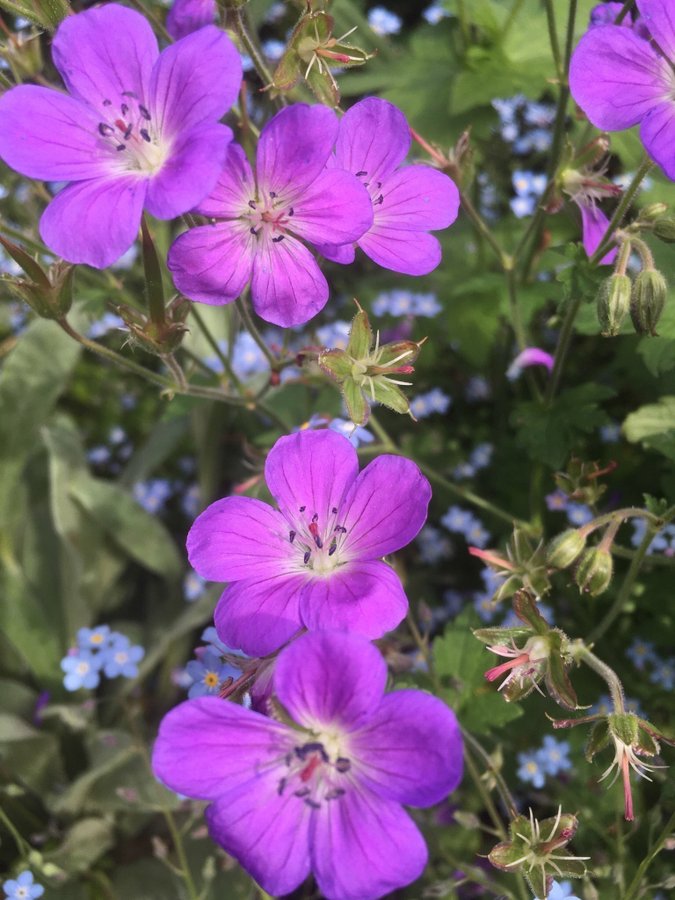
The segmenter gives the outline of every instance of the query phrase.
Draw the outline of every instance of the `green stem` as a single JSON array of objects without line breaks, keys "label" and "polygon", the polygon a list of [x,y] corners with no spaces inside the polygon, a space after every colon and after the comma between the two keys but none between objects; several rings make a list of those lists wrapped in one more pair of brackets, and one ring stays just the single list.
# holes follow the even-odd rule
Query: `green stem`
[{"label": "green stem", "polygon": [[568,14],[568,20],[565,43],[564,70],[564,77],[566,81],[569,73],[569,67],[573,49],[574,33],[574,27],[576,19],[578,0],[570,0],[570,6]]},{"label": "green stem", "polygon": [[236,304],[237,309],[247,330],[261,350],[269,363],[272,371],[278,370],[279,361],[272,353],[263,338],[254,322],[247,304],[247,296],[245,295],[237,299]]},{"label": "green stem", "polygon": [[189,389],[184,373],[180,365],[175,358],[173,354],[168,354],[161,357],[163,361],[174,377],[178,391],[182,393],[187,393]]},{"label": "green stem", "polygon": [[[259,48],[257,42],[252,35],[247,18],[247,14],[243,8],[239,7],[232,11],[232,19],[233,25],[265,88],[273,84],[273,76],[269,69]],[[278,100],[281,105],[286,105],[286,100],[283,95],[279,95]]]},{"label": "green stem", "polygon": [[512,261],[508,254],[504,251],[479,213],[476,209],[466,192],[461,195],[461,205],[463,210],[471,220],[479,235],[483,237],[498,258],[501,267],[505,272],[511,267]]},{"label": "green stem", "polygon": [[603,258],[614,242],[614,232],[620,225],[639,189],[641,183],[654,164],[650,159],[645,158],[636,173],[631,183],[623,195],[609,223],[601,242],[589,261],[591,265],[596,265]]},{"label": "green stem", "polygon": [[243,387],[240,380],[234,371],[231,365],[228,357],[222,350],[218,344],[203,318],[201,313],[197,308],[198,304],[193,303],[191,309],[190,315],[193,317],[204,337],[222,365],[226,375],[241,395]]},{"label": "green stem", "polygon": [[605,663],[601,660],[581,641],[576,641],[570,647],[572,655],[575,659],[583,661],[586,665],[594,671],[607,683],[615,710],[618,713],[622,714],[625,712],[624,701],[624,691],[620,680],[614,671]]},{"label": "green stem", "polygon": [[633,6],[634,6],[635,0],[626,0],[622,8],[614,20],[614,24],[619,25],[627,15]]},{"label": "green stem", "polygon": [[185,850],[181,835],[177,827],[173,814],[168,808],[163,808],[162,813],[170,833],[181,871],[190,899],[191,900],[199,900],[199,894],[195,885]]},{"label": "green stem", "polygon": [[554,357],[554,365],[548,382],[544,400],[547,406],[550,406],[557,391],[562,375],[573,332],[574,323],[583,299],[582,295],[575,295],[569,302],[562,325],[558,340]]},{"label": "green stem", "polygon": [[502,40],[507,36],[519,13],[525,0],[514,0],[513,4],[509,12],[502,28],[501,36]]},{"label": "green stem", "polygon": [[508,833],[498,812],[490,793],[482,782],[480,773],[472,757],[469,747],[465,744],[464,749],[464,759],[466,767],[477,790],[492,822],[501,840],[504,841],[508,839]]},{"label": "green stem", "polygon": [[553,0],[545,0],[545,5],[550,45],[558,78],[562,81],[563,75],[563,70],[561,53],[556,24]]},{"label": "green stem", "polygon": [[464,0],[457,0],[457,14],[465,50],[470,46],[470,33],[468,20]]},{"label": "green stem", "polygon": [[670,838],[672,830],[675,826],[675,812],[670,818],[646,857],[641,863],[632,882],[629,886],[627,891],[623,896],[623,900],[632,900],[637,897],[643,879],[649,866],[662,849],[666,842]]},{"label": "green stem", "polygon": [[16,843],[19,853],[23,856],[27,856],[32,849],[29,843],[23,838],[1,806],[0,807],[0,821],[2,821]]}]

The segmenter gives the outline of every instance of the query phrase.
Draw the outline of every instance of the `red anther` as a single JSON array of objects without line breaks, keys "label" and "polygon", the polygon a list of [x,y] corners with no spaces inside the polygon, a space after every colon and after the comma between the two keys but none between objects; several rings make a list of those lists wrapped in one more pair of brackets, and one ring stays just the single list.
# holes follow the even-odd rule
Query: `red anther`
[{"label": "red anther", "polygon": [[305,768],[300,773],[300,778],[302,782],[307,782],[311,777],[321,763],[321,757],[316,753],[310,760]]}]

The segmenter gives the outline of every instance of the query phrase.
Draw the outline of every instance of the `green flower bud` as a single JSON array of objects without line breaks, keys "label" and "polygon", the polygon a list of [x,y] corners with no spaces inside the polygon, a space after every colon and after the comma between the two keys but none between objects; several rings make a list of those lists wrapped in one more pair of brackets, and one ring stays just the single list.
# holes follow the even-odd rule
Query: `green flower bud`
[{"label": "green flower bud", "polygon": [[608,550],[598,547],[593,547],[585,551],[577,568],[575,579],[580,591],[596,596],[604,592],[609,585],[613,572],[613,559],[611,554]]},{"label": "green flower bud", "polygon": [[637,334],[657,336],[656,327],[664,308],[667,295],[667,284],[665,279],[659,271],[652,269],[645,269],[637,276],[633,285],[630,314]]},{"label": "green flower bud", "polygon": [[675,218],[669,217],[664,217],[657,220],[653,226],[653,234],[662,241],[668,243],[675,243]]},{"label": "green flower bud", "polygon": [[646,205],[640,212],[639,220],[644,221],[653,221],[659,219],[666,212],[668,208],[667,204],[660,202],[657,202]]},{"label": "green flower bud", "polygon": [[630,277],[626,275],[614,274],[602,282],[599,289],[596,302],[598,319],[602,329],[602,335],[607,337],[617,335],[626,316],[630,310],[631,300],[631,290],[632,286]]},{"label": "green flower bud", "polygon": [[554,568],[561,569],[566,568],[576,561],[584,549],[586,544],[586,539],[578,529],[568,529],[551,541],[547,549],[546,558],[547,563]]}]

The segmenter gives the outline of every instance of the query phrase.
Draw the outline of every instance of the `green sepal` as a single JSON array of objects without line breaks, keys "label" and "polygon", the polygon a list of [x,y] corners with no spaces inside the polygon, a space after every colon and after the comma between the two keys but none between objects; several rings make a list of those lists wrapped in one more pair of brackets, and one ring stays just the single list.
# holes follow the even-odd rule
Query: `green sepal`
[{"label": "green sepal", "polygon": [[631,746],[637,742],[638,738],[638,717],[631,713],[612,713],[607,718],[609,729],[612,735],[618,738],[627,746]]},{"label": "green sepal", "polygon": [[381,354],[378,367],[387,367],[391,365],[410,365],[414,363],[419,355],[422,346],[424,341],[417,342],[411,341],[399,341],[386,344],[381,347]]},{"label": "green sepal", "polygon": [[533,840],[533,837],[531,825],[529,818],[518,814],[509,824],[509,832],[513,841],[520,841],[519,835],[525,835],[528,839]]},{"label": "green sepal", "polygon": [[544,869],[538,867],[530,870],[523,869],[523,873],[533,893],[536,900],[546,900],[551,889],[553,880],[552,875],[547,875]]},{"label": "green sepal", "polygon": [[151,320],[157,329],[162,329],[165,323],[165,298],[161,264],[153,238],[147,226],[145,215],[141,220],[141,243],[145,280],[146,299]]},{"label": "green sepal", "polygon": [[352,360],[346,351],[337,349],[333,349],[319,354],[318,363],[321,369],[340,383],[351,376],[352,370]]},{"label": "green sepal", "polygon": [[578,699],[567,674],[563,651],[563,641],[567,642],[567,637],[558,629],[552,629],[549,634],[551,648],[546,675],[546,685],[549,695],[562,707],[572,710],[578,709]]},{"label": "green sepal", "polygon": [[373,334],[367,313],[359,307],[359,309],[352,321],[349,336],[349,340],[346,351],[354,360],[361,360],[367,357],[370,351],[373,341]]},{"label": "green sepal", "polygon": [[497,604],[504,600],[510,599],[521,587],[523,579],[520,575],[511,575],[503,581],[497,590],[493,598],[493,602]]},{"label": "green sepal", "polygon": [[0,235],[0,243],[11,257],[34,282],[37,287],[40,287],[47,291],[51,290],[51,283],[47,274],[39,263],[20,246],[12,242]]},{"label": "green sepal", "polygon": [[400,413],[410,413],[410,408],[408,399],[398,386],[388,381],[378,378],[374,378],[372,382],[373,386],[374,399],[381,404],[394,411]]},{"label": "green sepal", "polygon": [[538,610],[535,598],[532,594],[525,590],[520,590],[515,593],[513,600],[513,609],[519,619],[529,625],[535,634],[544,635],[549,633],[550,627],[546,621],[541,615]]},{"label": "green sepal", "polygon": [[478,640],[487,645],[505,645],[518,638],[530,636],[531,632],[529,628],[518,626],[513,627],[498,627],[477,629],[473,630],[473,634]]},{"label": "green sepal", "polygon": [[610,736],[607,720],[604,719],[595,723],[592,728],[589,735],[584,752],[587,761],[591,762],[595,755],[602,750],[609,744]]},{"label": "green sepal", "polygon": [[498,843],[488,854],[488,858],[491,864],[497,868],[506,871],[515,872],[520,870],[522,864],[518,865],[512,865],[523,856],[522,845],[517,845],[511,841]]},{"label": "green sepal", "polygon": [[507,703],[520,702],[534,692],[538,683],[543,675],[543,670],[531,676],[528,682],[522,684],[517,681],[510,681],[500,692]]},{"label": "green sepal", "polygon": [[556,859],[556,865],[560,870],[563,877],[574,878],[583,878],[587,872],[587,867],[583,860],[575,859],[561,861]]},{"label": "green sepal", "polygon": [[346,379],[341,386],[349,417],[354,424],[363,426],[367,423],[370,413],[370,407],[362,390],[352,379]]}]

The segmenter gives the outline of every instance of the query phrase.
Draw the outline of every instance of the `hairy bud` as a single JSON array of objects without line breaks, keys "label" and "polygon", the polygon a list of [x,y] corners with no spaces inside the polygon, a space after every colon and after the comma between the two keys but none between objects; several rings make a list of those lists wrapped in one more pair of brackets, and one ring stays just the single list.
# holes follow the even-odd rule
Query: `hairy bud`
[{"label": "hairy bud", "polygon": [[547,563],[554,568],[560,569],[564,569],[573,564],[584,550],[586,543],[586,539],[578,529],[569,529],[559,535],[551,541],[547,549],[546,558]]},{"label": "hairy bud", "polygon": [[617,335],[625,318],[631,308],[631,294],[632,284],[629,275],[614,274],[601,283],[596,300],[598,317],[602,330],[602,335],[608,337]]},{"label": "hairy bud", "polygon": [[604,592],[610,584],[613,572],[613,558],[609,551],[600,547],[593,547],[585,551],[578,566],[575,579],[580,591],[596,596]]},{"label": "hairy bud", "polygon": [[664,308],[667,296],[667,283],[663,275],[657,269],[645,269],[637,276],[633,285],[630,311],[633,324],[637,334],[657,336],[656,327]]}]

